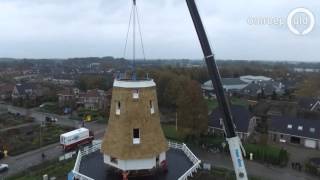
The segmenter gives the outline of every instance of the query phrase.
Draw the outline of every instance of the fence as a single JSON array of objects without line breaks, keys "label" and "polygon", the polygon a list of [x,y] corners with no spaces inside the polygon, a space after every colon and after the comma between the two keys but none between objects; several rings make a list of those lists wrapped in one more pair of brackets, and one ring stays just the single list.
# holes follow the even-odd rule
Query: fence
[{"label": "fence", "polygon": [[187,177],[192,177],[193,174],[196,173],[199,168],[200,168],[201,160],[198,159],[186,145],[185,143],[181,144],[169,141],[169,147],[171,148],[178,149],[182,150],[189,159],[193,164],[194,165],[177,180],[186,180],[189,178]]},{"label": "fence", "polygon": [[[197,172],[197,171],[200,167],[200,164],[201,162],[184,143],[182,144],[174,142],[169,141],[168,144],[170,148],[182,150],[188,158],[193,164],[194,165],[177,180],[186,180],[189,178],[187,177],[192,177],[193,174]],[[83,157],[89,154],[97,151],[101,149],[101,141],[95,141],[92,146],[88,147],[86,147],[78,152],[78,154],[75,165],[73,171],[74,176],[76,179],[83,180],[95,180],[91,178],[84,175],[79,172],[80,168],[80,165],[82,158]]]}]

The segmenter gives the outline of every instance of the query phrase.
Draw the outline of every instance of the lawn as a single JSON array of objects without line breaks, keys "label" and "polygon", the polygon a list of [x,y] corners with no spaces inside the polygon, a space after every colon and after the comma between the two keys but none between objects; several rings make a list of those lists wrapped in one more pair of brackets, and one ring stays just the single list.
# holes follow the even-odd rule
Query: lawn
[{"label": "lawn", "polygon": [[176,132],[176,128],[175,125],[167,124],[162,124],[162,129],[166,138],[171,140],[182,141],[184,140],[180,137],[179,136],[177,130]]},{"label": "lawn", "polygon": [[206,99],[208,106],[208,108],[209,112],[218,107],[218,103],[217,100],[213,99]]},{"label": "lawn", "polygon": [[[0,137],[2,137],[0,140],[0,147],[4,147],[8,152],[9,156],[14,156],[20,154],[33,150],[38,149],[40,146],[40,126],[38,125],[31,125],[28,127],[20,128],[16,129],[12,129],[4,132],[0,132]],[[41,146],[44,146],[58,142],[59,142],[59,138],[61,133],[67,132],[71,130],[71,128],[58,125],[49,125],[51,126],[42,127],[41,130]]]},{"label": "lawn", "polygon": [[42,176],[46,173],[49,177],[56,177],[56,180],[63,180],[67,179],[67,174],[73,169],[75,162],[74,158],[73,160],[62,161],[64,162],[52,161],[48,161],[41,164],[28,169],[23,172],[13,176],[10,177],[6,180],[43,180]]},{"label": "lawn", "polygon": [[[233,105],[238,105],[248,107],[248,101],[245,99],[238,98],[234,97],[233,98],[232,96],[231,101]],[[217,100],[215,99],[206,99],[208,106],[208,108],[209,112],[218,107],[218,105],[219,105]]]},{"label": "lawn", "polygon": [[2,113],[4,114],[0,114],[0,129],[8,128],[11,127],[27,123],[29,123],[33,122],[33,119],[28,117],[22,116],[18,116],[13,114],[7,113]]}]

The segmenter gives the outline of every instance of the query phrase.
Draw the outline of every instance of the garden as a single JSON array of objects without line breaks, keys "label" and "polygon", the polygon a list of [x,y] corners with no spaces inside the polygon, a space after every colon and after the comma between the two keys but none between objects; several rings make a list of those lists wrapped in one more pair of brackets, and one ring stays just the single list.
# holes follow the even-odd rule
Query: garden
[{"label": "garden", "polygon": [[9,113],[2,113],[4,114],[0,114],[0,129],[3,129],[12,127],[20,125],[27,123],[29,123],[33,122],[33,118],[17,115]]},{"label": "garden", "polygon": [[67,175],[71,170],[74,166],[75,162],[74,158],[70,160],[60,162],[56,160],[54,161],[47,161],[39,165],[30,168],[24,171],[23,172],[7,178],[7,180],[39,180],[43,179],[43,175],[46,174],[50,177],[54,177],[58,180],[65,180],[67,176]]},{"label": "garden", "polygon": [[40,125],[31,125],[26,127],[20,128],[11,129],[6,131],[0,132],[0,137],[2,137],[0,140],[0,146],[9,151],[8,152],[9,156],[14,156],[33,150],[40,148],[40,147],[59,142],[59,138],[61,134],[67,132],[71,130],[71,128],[63,126],[57,125],[49,125],[44,127],[40,127]]},{"label": "garden", "polygon": [[254,154],[253,155],[253,160],[260,161],[258,162],[266,163],[274,165],[278,165],[282,167],[286,166],[288,162],[289,158],[289,155],[287,151],[281,148],[276,147],[268,145],[249,144],[245,144],[244,147],[248,156],[245,157],[250,158],[250,153]]}]

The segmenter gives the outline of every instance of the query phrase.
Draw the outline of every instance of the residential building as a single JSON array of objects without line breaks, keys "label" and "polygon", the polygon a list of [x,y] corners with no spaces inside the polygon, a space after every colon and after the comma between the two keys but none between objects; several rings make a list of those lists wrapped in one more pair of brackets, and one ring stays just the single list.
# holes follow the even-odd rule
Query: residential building
[{"label": "residential building", "polygon": [[79,89],[75,88],[76,89],[65,89],[57,94],[58,95],[58,99],[59,105],[60,107],[69,106],[73,106],[79,94]]},{"label": "residential building", "polygon": [[268,77],[262,76],[256,76],[248,75],[246,76],[240,76],[240,80],[241,80],[249,84],[250,83],[256,83],[266,81],[270,81],[273,79]]},{"label": "residential building", "polygon": [[22,83],[20,84],[16,84],[15,87],[14,87],[11,95],[13,100],[18,99],[28,99],[32,100],[43,95],[43,92],[40,86],[40,85],[33,84],[29,83]]},{"label": "residential building", "polygon": [[[264,94],[265,96],[269,96],[274,95],[275,92],[278,95],[282,95],[284,92],[284,86],[281,82],[277,82],[275,81],[271,78],[263,76],[253,76],[249,75],[247,76],[242,76],[238,78],[222,78],[222,83],[225,90],[227,92],[230,94],[235,94],[252,97],[257,97],[258,94]],[[209,97],[214,96],[214,89],[211,80],[210,80],[206,82],[201,86],[203,91],[204,96],[208,96]]]},{"label": "residential building", "polygon": [[282,116],[283,117],[271,117],[269,125],[269,139],[274,142],[281,143],[292,144],[314,149],[320,149],[320,120],[315,120]]},{"label": "residential building", "polygon": [[[252,114],[249,111],[245,106],[235,105],[231,105],[231,110],[233,118],[235,124],[236,132],[240,139],[245,140],[252,134],[256,125],[256,117]],[[217,108],[212,111],[212,112],[209,117],[208,130],[211,133],[222,135],[224,135],[224,131],[221,111]]]},{"label": "residential building", "polygon": [[[243,81],[239,78],[222,78],[222,80],[223,88],[224,88],[226,92],[237,92],[239,91],[248,85],[249,84]],[[214,92],[214,88],[211,80],[210,80],[206,82],[201,86],[204,94],[208,96],[212,96]]]},{"label": "residential building", "polygon": [[80,93],[79,96],[77,103],[77,104],[81,104],[85,107],[84,108],[92,110],[104,110],[106,109],[107,101],[107,97],[106,92],[102,90],[95,89],[93,90],[89,90],[85,93]]},{"label": "residential building", "polygon": [[284,87],[281,82],[276,82],[272,80],[268,81],[263,81],[253,82],[249,84],[240,91],[240,94],[251,97],[256,97],[260,94],[264,96],[271,96],[275,93],[278,95],[282,95],[284,92]]},{"label": "residential building", "polygon": [[107,91],[97,89],[89,90],[85,92],[80,92],[80,90],[76,88],[72,89],[66,89],[59,93],[58,92],[59,106],[62,107],[70,106],[77,107],[83,107],[87,109],[94,110],[105,110],[110,106],[111,94],[111,90]]}]

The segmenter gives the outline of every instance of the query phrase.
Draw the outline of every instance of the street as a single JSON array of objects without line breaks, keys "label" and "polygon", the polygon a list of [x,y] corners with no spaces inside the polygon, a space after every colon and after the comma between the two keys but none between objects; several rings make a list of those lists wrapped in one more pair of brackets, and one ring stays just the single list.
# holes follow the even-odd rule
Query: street
[{"label": "street", "polygon": [[[45,160],[51,160],[56,159],[60,156],[64,154],[61,147],[60,148],[59,142],[51,145],[32,151],[13,157],[9,157],[3,160],[0,160],[0,163],[4,163],[9,164],[10,170],[5,174],[0,174],[0,180],[11,175],[18,173],[26,169],[31,167],[42,163],[43,161],[41,155],[43,152],[46,156]],[[260,177],[271,180],[275,179],[288,180],[316,180],[317,178],[308,174],[291,169],[287,167],[285,168],[281,168],[273,166],[269,166],[252,161],[246,161],[246,167],[249,175]],[[71,127],[78,128],[81,124],[79,121],[71,120],[66,116],[61,116],[53,114],[38,112],[34,109],[28,110],[21,108],[0,104],[0,109],[7,108],[12,112],[19,113],[22,115],[28,114],[30,116],[35,118],[36,123],[41,123],[45,118],[45,116],[56,117],[59,119],[58,124]],[[230,157],[224,154],[220,153],[213,153],[204,151],[199,148],[192,148],[192,151],[204,162],[209,163],[216,167],[221,167],[226,169],[233,170],[232,162]],[[96,139],[101,139],[103,136],[106,128],[106,124],[100,124],[95,122],[85,123],[85,127],[89,129],[94,132]],[[316,154],[319,152],[315,152]]]},{"label": "street", "polygon": [[[9,164],[9,171],[6,173],[0,175],[0,180],[5,179],[3,178],[21,172],[26,169],[31,167],[42,163],[43,161],[41,154],[44,153],[46,157],[45,160],[51,160],[56,159],[60,156],[64,154],[61,147],[59,143],[55,143],[39,149],[32,151],[16,156],[12,157],[8,157],[0,161],[2,163]],[[22,116],[27,114],[35,119],[36,123],[41,123],[45,118],[45,116],[56,117],[59,119],[57,124],[77,128],[83,125],[78,121],[68,119],[67,116],[61,116],[53,114],[38,112],[32,109],[27,110],[27,109],[16,107],[9,105],[0,104],[0,108],[4,109],[7,108],[14,113],[20,113]],[[88,122],[90,123],[85,123],[85,127],[89,129],[94,132],[95,138],[98,139],[102,138],[104,134],[106,126],[105,124],[101,124],[94,122]],[[22,124],[21,127],[25,127]]]},{"label": "street", "polygon": [[[263,177],[264,179],[271,180],[280,180],[278,179],[285,180],[317,180],[318,178],[305,173],[294,170],[286,167],[287,168],[282,168],[274,166],[269,165],[269,166],[259,163],[252,161],[248,161],[247,159],[246,163],[246,167],[248,174],[252,176]],[[213,166],[218,167],[227,168],[225,169],[233,170],[233,167],[231,157],[226,155],[227,154],[219,153],[213,153],[204,151],[198,148],[192,148],[192,150],[196,156],[198,156],[203,162],[212,164]]]}]

